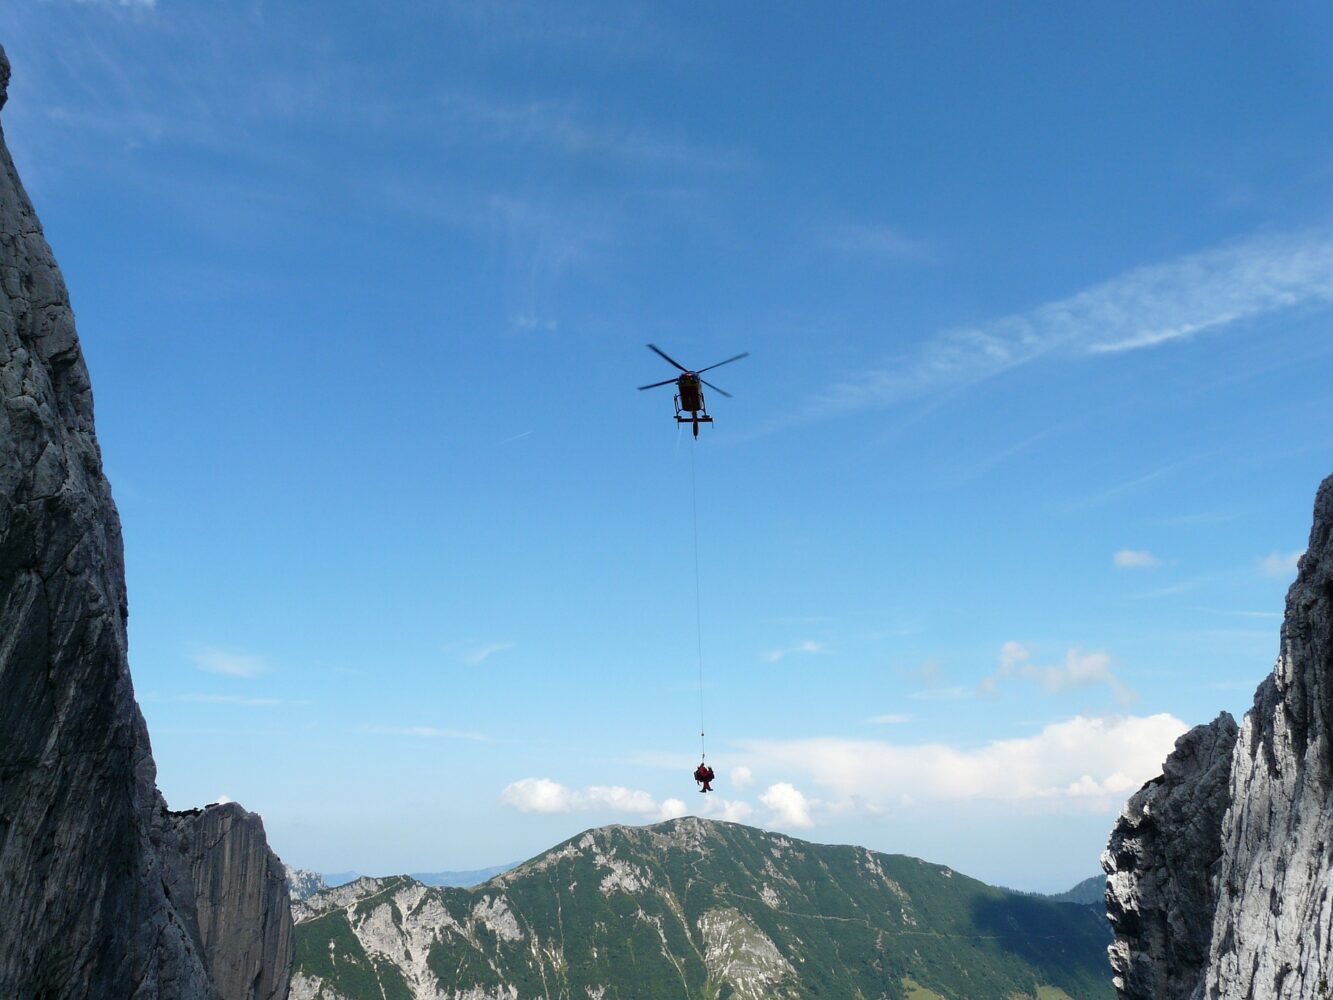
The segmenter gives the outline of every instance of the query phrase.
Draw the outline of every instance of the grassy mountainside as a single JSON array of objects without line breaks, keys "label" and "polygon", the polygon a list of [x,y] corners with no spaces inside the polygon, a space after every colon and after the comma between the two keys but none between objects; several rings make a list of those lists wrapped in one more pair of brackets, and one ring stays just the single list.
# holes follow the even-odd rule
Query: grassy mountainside
[{"label": "grassy mountainside", "polygon": [[1085,880],[1063,893],[1049,895],[1047,898],[1060,902],[1068,902],[1105,908],[1105,889],[1107,880],[1105,875],[1099,874]]},{"label": "grassy mountainside", "polygon": [[472,890],[426,887],[409,878],[366,880],[318,895],[299,907],[293,1000],[413,1000],[425,997],[510,998],[759,1000],[763,998],[852,998],[1010,1000],[1016,996],[1108,1000],[1113,996],[1106,959],[1107,931],[1091,909],[1006,892],[921,860],[850,847],[817,845],[739,825],[688,818],[648,827],[607,827],[588,832]]}]

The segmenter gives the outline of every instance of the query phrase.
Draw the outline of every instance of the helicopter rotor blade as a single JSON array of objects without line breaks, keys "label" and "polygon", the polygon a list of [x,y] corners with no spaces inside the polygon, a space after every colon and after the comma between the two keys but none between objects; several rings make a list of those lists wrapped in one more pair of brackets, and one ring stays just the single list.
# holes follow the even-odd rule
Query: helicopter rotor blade
[{"label": "helicopter rotor blade", "polygon": [[641,390],[649,389],[669,384],[673,384],[677,382],[677,379],[673,378],[664,381],[643,386],[637,387]]},{"label": "helicopter rotor blade", "polygon": [[727,398],[734,398],[731,394],[708,382],[700,378],[700,382]]},{"label": "helicopter rotor blade", "polygon": [[650,343],[646,346],[665,360],[683,372],[690,371],[666,354],[661,349]]},{"label": "helicopter rotor blade", "polygon": [[731,358],[699,370],[696,374],[698,374],[749,356],[749,352],[744,352]]}]

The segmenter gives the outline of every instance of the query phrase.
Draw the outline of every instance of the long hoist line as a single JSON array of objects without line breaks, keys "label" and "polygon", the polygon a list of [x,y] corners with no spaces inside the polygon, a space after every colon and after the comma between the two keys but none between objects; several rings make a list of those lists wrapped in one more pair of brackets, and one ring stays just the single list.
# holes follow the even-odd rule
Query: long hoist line
[{"label": "long hoist line", "polygon": [[[691,425],[692,438],[698,441],[700,424],[711,424],[714,418],[707,413],[702,387],[706,387],[729,399],[731,394],[703,378],[701,374],[749,356],[746,351],[709,366],[695,370],[688,369],[655,345],[647,344],[648,348],[682,374],[667,379],[639,387],[642,391],[668,385],[675,385],[675,419],[678,426]],[[692,445],[690,454],[694,557],[697,647],[699,682],[699,699],[701,762],[693,774],[702,792],[713,791],[710,784],[715,774],[706,763],[704,696],[704,675],[700,573],[696,459]]]},{"label": "long hoist line", "polygon": [[701,591],[700,585],[697,486],[695,448],[691,442],[690,451],[695,583],[697,650],[698,661],[701,761],[706,759],[704,700],[704,678],[702,638]]}]

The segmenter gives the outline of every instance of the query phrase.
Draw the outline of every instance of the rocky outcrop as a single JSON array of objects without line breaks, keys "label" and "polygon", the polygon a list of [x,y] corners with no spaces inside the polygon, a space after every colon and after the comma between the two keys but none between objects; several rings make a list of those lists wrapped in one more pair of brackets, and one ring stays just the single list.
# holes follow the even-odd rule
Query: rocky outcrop
[{"label": "rocky outcrop", "polygon": [[[148,733],[133,695],[127,657],[125,589],[120,525],[94,434],[92,396],[65,285],[0,134],[0,916],[0,996],[31,998],[284,998],[291,953],[288,907],[279,864],[263,843],[262,825],[235,809],[171,815],[157,789]],[[0,49],[0,108],[8,97],[9,64]]]},{"label": "rocky outcrop", "polygon": [[1222,853],[1222,823],[1229,800],[1230,765],[1239,727],[1228,713],[1222,713],[1214,722],[1194,728],[1179,739],[1164,766],[1164,774],[1145,785],[1128,803],[1113,831],[1103,862],[1108,873],[1107,912],[1117,937],[1109,951],[1115,984],[1123,997],[1190,997],[1201,980],[1209,954],[1215,898],[1213,884]]},{"label": "rocky outcrop", "polygon": [[328,888],[322,874],[285,865],[285,874],[289,893],[293,906],[315,894]]},{"label": "rocky outcrop", "polygon": [[233,802],[174,817],[180,835],[182,855],[190,861],[199,937],[207,967],[221,999],[282,1000],[286,997],[293,952],[293,930],[285,867],[267,844],[262,819]]},{"label": "rocky outcrop", "polygon": [[[1330,476],[1318,490],[1309,545],[1288,595],[1277,664],[1271,676],[1261,685],[1238,733],[1225,717],[1184,737],[1167,764],[1167,775],[1142,789],[1126,806],[1102,862],[1109,872],[1106,902],[1117,936],[1111,952],[1121,997],[1161,1000],[1225,1000],[1260,997],[1282,1000],[1313,1000],[1333,994],[1333,678],[1333,480]],[[1228,738],[1235,743],[1229,754],[1223,751]]]}]

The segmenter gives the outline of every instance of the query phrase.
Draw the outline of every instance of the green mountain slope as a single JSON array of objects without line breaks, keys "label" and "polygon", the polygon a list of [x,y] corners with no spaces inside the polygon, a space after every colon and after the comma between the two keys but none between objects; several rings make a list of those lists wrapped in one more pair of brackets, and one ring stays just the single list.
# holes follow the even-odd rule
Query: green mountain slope
[{"label": "green mountain slope", "polygon": [[292,1000],[414,1000],[426,997],[591,1000],[841,998],[1010,1000],[1016,996],[1108,1000],[1113,996],[1105,950],[1110,937],[1092,909],[1009,893],[924,861],[852,847],[817,845],[739,825],[688,818],[648,827],[608,827],[590,831],[474,889],[426,887],[409,878],[367,879],[319,894],[299,906]]},{"label": "green mountain slope", "polygon": [[1079,883],[1071,889],[1059,894],[1051,894],[1045,898],[1060,902],[1068,902],[1105,908],[1105,902],[1104,897],[1107,879],[1104,873],[1090,877]]}]

